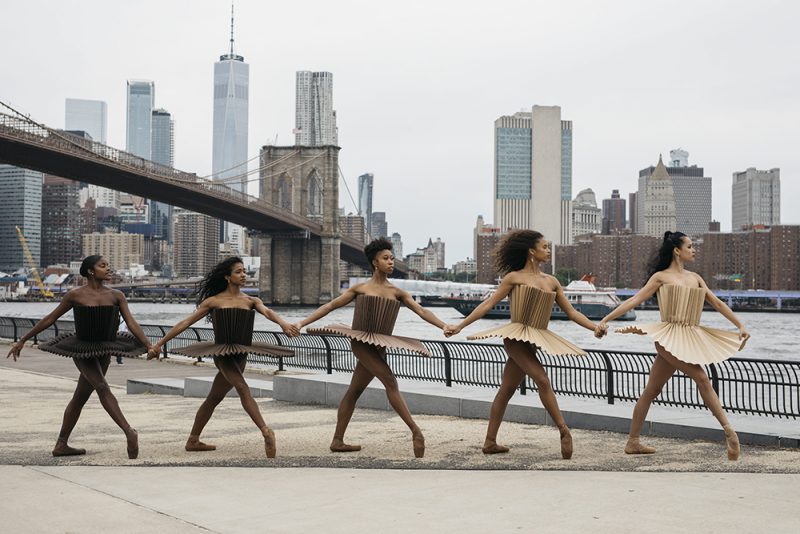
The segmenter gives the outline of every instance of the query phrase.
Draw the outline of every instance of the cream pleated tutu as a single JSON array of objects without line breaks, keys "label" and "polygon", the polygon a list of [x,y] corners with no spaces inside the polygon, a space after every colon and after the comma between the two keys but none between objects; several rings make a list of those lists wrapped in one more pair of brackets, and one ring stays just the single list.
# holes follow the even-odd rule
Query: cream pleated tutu
[{"label": "cream pleated tutu", "polygon": [[586,355],[585,351],[547,329],[555,300],[556,293],[542,290],[532,286],[518,285],[513,288],[510,297],[512,323],[473,334],[466,338],[471,340],[497,337],[530,343],[553,355]]},{"label": "cream pleated tutu", "polygon": [[342,324],[333,324],[318,328],[309,328],[308,332],[314,334],[330,334],[341,335],[357,341],[386,349],[402,349],[426,356],[432,356],[419,340],[406,337],[392,335],[393,328],[400,308],[400,302],[396,299],[390,299],[368,295],[358,295],[356,299],[352,327]]},{"label": "cream pleated tutu", "polygon": [[698,325],[707,291],[702,288],[693,288],[672,284],[665,284],[660,287],[657,293],[661,322],[628,326],[616,329],[617,333],[631,333],[649,336],[671,354],[682,361],[693,364],[706,364],[724,361],[743,348],[744,343],[736,333]]}]

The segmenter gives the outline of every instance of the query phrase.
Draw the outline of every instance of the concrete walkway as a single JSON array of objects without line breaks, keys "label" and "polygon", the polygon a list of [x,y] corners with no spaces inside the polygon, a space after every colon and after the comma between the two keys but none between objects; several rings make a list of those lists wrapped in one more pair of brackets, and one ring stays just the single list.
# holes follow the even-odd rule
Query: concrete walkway
[{"label": "concrete walkway", "polygon": [[[450,416],[414,415],[428,441],[425,459],[413,458],[409,431],[393,412],[358,408],[348,431],[348,441],[363,444],[362,452],[343,455],[326,450],[336,421],[335,407],[320,405],[302,405],[266,398],[256,400],[278,439],[278,459],[265,459],[260,434],[234,397],[223,401],[209,424],[203,438],[219,447],[209,453],[187,453],[182,448],[201,399],[170,395],[125,395],[128,378],[212,376],[214,368],[176,363],[130,360],[109,370],[109,380],[127,418],[140,433],[140,459],[127,460],[123,435],[92,396],[73,434],[71,445],[88,449],[86,456],[53,458],[50,453],[78,374],[71,361],[26,348],[21,362],[0,361],[0,532],[431,532],[665,532],[753,532],[797,530],[797,489],[800,485],[800,449],[744,445],[740,462],[727,462],[723,442],[651,437],[646,441],[659,449],[654,456],[628,456],[622,453],[625,435],[613,432],[575,429],[575,455],[569,462],[560,458],[557,431],[550,426],[509,422],[502,425],[499,440],[513,449],[509,454],[488,457],[479,452],[487,422]],[[270,380],[268,375],[248,372],[249,380]]]}]

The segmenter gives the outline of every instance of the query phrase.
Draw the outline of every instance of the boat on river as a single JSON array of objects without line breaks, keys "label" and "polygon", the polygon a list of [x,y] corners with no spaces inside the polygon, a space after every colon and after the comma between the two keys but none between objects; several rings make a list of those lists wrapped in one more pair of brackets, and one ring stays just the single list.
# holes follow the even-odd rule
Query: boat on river
[{"label": "boat on river", "polygon": [[[572,306],[591,320],[600,320],[621,303],[614,289],[597,289],[591,282],[584,280],[577,280],[572,282],[564,288],[565,295]],[[493,294],[495,290],[491,290],[485,294],[477,297],[471,296],[459,296],[447,297],[440,299],[466,316],[470,314],[478,305]],[[511,310],[508,298],[504,298],[485,314],[484,318],[501,319],[510,319]],[[551,315],[551,319],[568,320],[566,313],[555,303]],[[635,311],[631,310],[617,319],[621,321],[635,320],[636,316]]]}]

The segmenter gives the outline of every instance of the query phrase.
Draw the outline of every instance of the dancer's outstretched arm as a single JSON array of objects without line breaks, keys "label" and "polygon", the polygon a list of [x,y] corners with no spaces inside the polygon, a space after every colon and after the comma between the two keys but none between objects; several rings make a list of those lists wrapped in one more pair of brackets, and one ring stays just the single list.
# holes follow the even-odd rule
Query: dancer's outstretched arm
[{"label": "dancer's outstretched arm", "polygon": [[175,337],[202,318],[207,316],[211,309],[210,302],[213,297],[210,297],[201,303],[199,307],[189,316],[175,325],[158,341],[148,350],[148,359],[158,358],[159,356],[161,347],[168,341]]},{"label": "dancer's outstretched arm", "polygon": [[39,321],[25,334],[15,343],[11,346],[7,356],[11,358],[15,361],[19,358],[21,350],[26,342],[40,332],[48,328],[58,320],[63,315],[73,307],[73,296],[72,291],[68,291],[54,310]]},{"label": "dancer's outstretched arm", "polygon": [[734,325],[739,331],[739,335],[740,339],[746,342],[750,337],[750,335],[738,318],[726,303],[720,299],[710,290],[701,276],[696,273],[693,273],[696,277],[701,287],[706,290],[706,294],[705,299],[714,309],[720,313]]},{"label": "dancer's outstretched arm", "polygon": [[446,325],[444,329],[445,336],[450,337],[459,333],[465,327],[481,318],[499,302],[508,295],[513,287],[518,284],[516,273],[513,272],[506,275],[502,280],[496,291],[479,305],[466,317],[457,325]]},{"label": "dancer's outstretched arm", "polygon": [[598,326],[579,311],[575,310],[565,295],[562,287],[558,280],[554,277],[551,277],[556,287],[556,301],[558,305],[565,313],[570,320],[583,327],[589,330],[597,331]]},{"label": "dancer's outstretched arm", "polygon": [[250,297],[254,302],[254,309],[271,321],[279,325],[285,334],[291,337],[299,335],[299,329],[294,325],[289,323],[272,310],[264,305],[263,301],[259,298],[255,297]]},{"label": "dancer's outstretched arm", "polygon": [[444,329],[447,325],[439,318],[435,314],[421,306],[419,303],[414,300],[410,293],[403,290],[399,290],[399,298],[410,310],[429,323],[439,328]]},{"label": "dancer's outstretched arm", "polygon": [[347,290],[338,297],[321,306],[307,317],[294,325],[299,331],[305,326],[314,322],[325,316],[332,311],[349,303],[355,299],[358,294],[357,290],[361,284],[357,284]]},{"label": "dancer's outstretched arm", "polygon": [[139,324],[133,317],[129,309],[128,303],[124,295],[121,291],[115,289],[112,290],[117,298],[117,301],[120,312],[129,330],[144,346],[148,347],[148,352],[152,346],[152,345]]},{"label": "dancer's outstretched arm", "polygon": [[598,324],[595,333],[595,337],[603,337],[598,333],[607,331],[607,323],[623,315],[632,309],[649,299],[664,283],[661,272],[657,272],[652,275],[648,281],[636,294],[625,301],[605,316]]}]

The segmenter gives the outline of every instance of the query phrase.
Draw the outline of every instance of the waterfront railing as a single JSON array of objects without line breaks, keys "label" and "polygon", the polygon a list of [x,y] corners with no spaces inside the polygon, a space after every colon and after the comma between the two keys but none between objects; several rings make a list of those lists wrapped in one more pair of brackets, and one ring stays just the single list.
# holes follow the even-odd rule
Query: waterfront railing
[{"label": "waterfront railing", "polygon": [[[705,366],[706,373],[724,408],[730,412],[786,418],[800,418],[800,361],[765,359],[732,358],[723,362]],[[587,356],[571,357],[552,356],[540,350],[537,354],[547,372],[553,390],[558,394],[604,399],[610,404],[620,401],[636,401],[643,391],[656,353],[586,349]],[[426,357],[399,350],[387,350],[386,357],[396,376],[410,379],[439,382],[448,387],[457,384],[498,388],[507,357],[502,345],[441,340],[421,340],[433,357]],[[294,350],[296,356],[289,358],[274,358],[250,354],[248,362],[274,366],[281,370],[289,368],[309,369],[324,372],[353,372],[356,362],[348,339],[340,336],[306,334],[292,338],[275,331],[254,331],[253,340],[287,347]],[[655,402],[666,405],[696,408],[706,408],[691,378],[677,371],[667,382]],[[215,338],[211,327],[190,327],[163,347],[165,356],[170,350]],[[32,328],[38,319],[0,317],[0,337],[17,340]],[[34,341],[44,341],[60,334],[74,332],[74,322],[58,320],[53,326],[37,335]],[[159,339],[172,327],[156,325],[141,325],[145,333],[153,342]],[[536,390],[536,384],[527,376],[519,386],[521,394]]]}]

